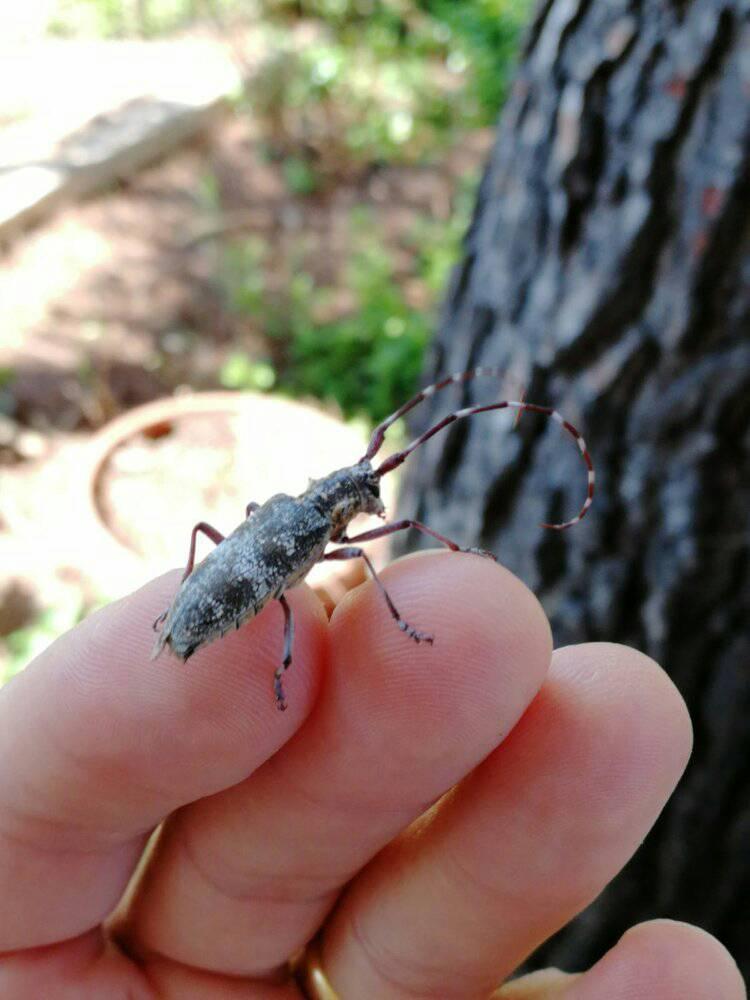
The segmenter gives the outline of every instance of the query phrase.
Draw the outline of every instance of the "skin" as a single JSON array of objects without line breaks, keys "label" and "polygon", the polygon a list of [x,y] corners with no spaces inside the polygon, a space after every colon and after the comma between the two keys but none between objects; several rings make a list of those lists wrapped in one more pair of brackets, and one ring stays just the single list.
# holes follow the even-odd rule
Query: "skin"
[{"label": "skin", "polygon": [[[57,642],[0,692],[0,995],[7,1000],[41,996],[64,1000],[172,1000],[293,1000],[301,994],[282,974],[288,957],[321,927],[322,963],[341,998],[485,1000],[526,955],[591,901],[632,855],[669,797],[690,755],[691,729],[685,706],[670,680],[654,662],[633,650],[604,643],[551,651],[549,626],[534,596],[503,568],[476,556],[441,552],[399,561],[382,574],[394,598],[416,624],[435,632],[435,645],[415,647],[398,631],[370,581],[343,596],[329,621],[318,597],[303,585],[288,594],[297,622],[294,669],[288,675],[289,710],[277,713],[268,685],[281,649],[282,610],[272,604],[241,630],[199,651],[186,667],[169,656],[150,663],[151,622],[176,591],[180,574],[169,574],[93,616]],[[661,919],[630,929],[593,968],[573,976],[551,971],[513,981],[492,995],[503,1000],[742,1000],[746,993],[734,962],[720,943],[699,929]]]}]

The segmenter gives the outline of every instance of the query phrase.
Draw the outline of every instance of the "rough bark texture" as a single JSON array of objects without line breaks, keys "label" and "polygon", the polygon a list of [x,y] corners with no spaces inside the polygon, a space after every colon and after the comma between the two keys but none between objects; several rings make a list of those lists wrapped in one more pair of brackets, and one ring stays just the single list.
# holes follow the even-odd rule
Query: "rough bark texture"
[{"label": "rough bark texture", "polygon": [[[429,364],[427,378],[478,364],[502,365],[508,372],[507,390],[558,408],[584,431],[597,467],[597,496],[588,519],[568,533],[545,532],[536,525],[573,516],[585,494],[585,478],[577,451],[555,426],[525,414],[513,434],[510,419],[491,414],[458,423],[415,455],[402,492],[401,511],[462,542],[491,549],[539,594],[551,618],[557,645],[598,639],[632,643],[664,664],[690,705],[697,740],[691,766],[660,821],[627,869],[586,913],[544,948],[537,961],[579,968],[593,961],[634,921],[661,915],[693,921],[720,936],[750,975],[750,189],[750,2],[736,0],[546,0],[535,19],[512,96],[506,108]],[[419,431],[458,402],[458,389],[426,401],[413,426]],[[465,388],[459,406],[496,397],[496,387],[477,381]]]}]

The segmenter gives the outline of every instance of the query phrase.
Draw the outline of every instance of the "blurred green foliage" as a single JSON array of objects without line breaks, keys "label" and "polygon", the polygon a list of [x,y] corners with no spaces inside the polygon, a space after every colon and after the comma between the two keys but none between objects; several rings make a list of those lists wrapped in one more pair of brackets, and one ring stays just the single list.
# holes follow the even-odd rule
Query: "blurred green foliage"
[{"label": "blurred green foliage", "polygon": [[[241,44],[232,33],[234,24],[250,24],[257,49],[238,112],[247,113],[260,133],[266,155],[276,163],[291,198],[317,198],[348,183],[354,187],[370,171],[386,165],[436,163],[468,130],[493,123],[505,96],[513,60],[534,0],[134,0],[58,0],[58,30],[72,31],[85,12],[94,30],[104,36],[153,35],[204,17],[223,27],[239,51]],[[353,223],[353,249],[337,287],[318,287],[304,261],[309,249],[279,251],[254,237],[234,242],[222,250],[218,276],[231,310],[256,337],[232,351],[218,375],[225,387],[276,390],[335,401],[347,417],[358,415],[377,421],[397,406],[416,386],[435,310],[467,224],[475,186],[468,181],[457,194],[451,219],[420,218],[409,241],[414,277],[423,292],[418,307],[394,272],[392,254],[373,217]],[[220,187],[210,175],[202,180],[197,202],[221,219]],[[348,297],[348,308],[329,307],[343,287]],[[257,358],[259,337],[268,343],[268,357]]]},{"label": "blurred green foliage", "polygon": [[420,0],[419,6],[441,24],[449,35],[445,55],[448,64],[462,70],[466,76],[465,103],[478,124],[489,124],[494,122],[507,92],[523,29],[528,22],[533,6],[533,0],[474,0],[467,2],[452,0]]},{"label": "blurred green foliage", "polygon": [[80,622],[91,611],[105,603],[103,599],[87,605],[72,588],[62,589],[56,594],[54,603],[42,611],[28,624],[9,633],[0,640],[0,649],[3,655],[0,661],[0,686],[24,668],[26,664],[40,654],[61,634]]},{"label": "blurred green foliage", "polygon": [[230,12],[242,4],[245,0],[55,0],[47,29],[52,34],[63,37],[81,36],[103,38],[158,37],[190,24],[212,12]]},{"label": "blurred green foliage", "polygon": [[390,255],[376,241],[363,241],[348,265],[347,284],[354,293],[357,308],[342,318],[317,324],[305,322],[290,331],[289,364],[281,384],[295,395],[309,395],[335,400],[347,417],[365,414],[375,422],[394,410],[394,403],[408,397],[419,375],[430,329],[430,316],[409,306],[400,287],[394,280]]},{"label": "blurred green foliage", "polygon": [[[262,131],[270,155],[279,160],[288,191],[295,196],[311,195],[361,175],[371,167],[387,164],[436,162],[467,130],[491,124],[499,112],[531,0],[296,0],[259,0],[267,24],[271,25],[271,51],[249,83],[244,101]],[[395,276],[390,255],[373,219],[359,226],[343,283],[353,296],[353,305],[343,316],[321,320],[318,315],[335,290],[317,288],[301,261],[288,265],[282,291],[264,284],[262,250],[250,240],[231,250],[225,272],[234,309],[260,324],[260,329],[277,343],[273,363],[277,390],[335,401],[346,417],[360,415],[376,422],[394,409],[416,388],[437,304],[458,251],[474,198],[474,180],[460,186],[449,221],[425,216],[417,223],[410,243],[417,278],[429,294],[428,308],[413,306]],[[222,373],[223,384],[257,389],[258,367],[238,353]]]},{"label": "blurred green foliage", "polygon": [[[319,173],[339,176],[345,166],[355,169],[372,162],[416,162],[435,155],[461,130],[492,123],[501,107],[521,32],[532,6],[529,0],[390,0],[260,0],[266,22],[278,26],[271,38],[272,51],[248,86],[247,99],[275,154],[310,162]],[[308,30],[303,35],[289,29],[302,19]]]},{"label": "blurred green foliage", "polygon": [[[235,51],[241,50],[240,38],[251,36],[255,47],[246,92],[238,102],[239,113],[249,112],[254,137],[259,127],[266,155],[275,162],[291,199],[319,199],[348,184],[356,202],[371,171],[393,164],[437,164],[468,130],[493,124],[504,98],[520,37],[534,0],[55,0],[47,30],[63,37],[148,38],[166,35],[201,21],[224,30]],[[249,237],[220,244],[217,280],[241,331],[217,374],[220,384],[236,390],[275,391],[333,402],[347,418],[378,422],[412,394],[418,382],[437,305],[458,252],[474,201],[476,177],[460,182],[449,219],[422,214],[406,237],[399,235],[400,272],[395,271],[393,238],[380,231],[378,215],[361,207],[352,211],[350,252],[341,254],[344,271],[324,286],[316,282],[312,260],[322,247]],[[54,607],[0,641],[0,685],[88,610],[75,595],[50,602]],[[225,218],[220,182],[207,172],[195,191],[198,212],[222,224]],[[0,368],[0,414],[13,411],[13,370]],[[84,365],[76,375],[83,386],[91,384],[94,370]],[[403,250],[412,262],[405,279]]]},{"label": "blurred green foliage", "polygon": [[306,160],[359,164],[374,160],[414,160],[435,152],[453,131],[493,122],[501,105],[521,32],[534,0],[256,0],[56,0],[48,29],[59,35],[86,35],[106,38],[159,36],[200,20],[224,24],[229,38],[238,22],[252,23],[254,35],[264,31],[267,53],[250,83],[247,99],[265,127],[268,140],[277,152],[295,157],[289,169],[291,190],[313,190],[312,173],[302,168]]},{"label": "blurred green foliage", "polygon": [[[278,348],[277,360],[252,361],[245,352],[234,352],[221,370],[220,380],[227,388],[254,389],[274,387],[295,396],[312,396],[336,403],[346,417],[364,416],[371,421],[381,420],[414,391],[422,368],[424,353],[433,323],[433,310],[411,305],[394,273],[391,255],[381,239],[375,219],[369,211],[357,209],[351,218],[354,248],[343,283],[353,293],[353,306],[337,318],[321,320],[318,315],[327,311],[336,290],[318,287],[300,259],[286,261],[281,281],[276,273],[276,292],[269,285],[266,268],[267,249],[259,239],[247,239],[228,248],[222,270],[227,298],[234,310],[253,319]],[[475,185],[467,181],[462,186],[456,210],[449,223],[421,219],[409,237],[415,257],[415,276],[436,302],[458,253],[458,246],[467,223]]]}]

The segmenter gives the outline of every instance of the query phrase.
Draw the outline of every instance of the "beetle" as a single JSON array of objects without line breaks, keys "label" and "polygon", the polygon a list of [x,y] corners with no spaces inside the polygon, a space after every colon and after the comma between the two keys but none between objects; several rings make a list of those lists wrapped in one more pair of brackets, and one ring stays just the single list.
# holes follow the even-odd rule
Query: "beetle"
[{"label": "beetle", "polygon": [[[481,376],[502,378],[501,370],[484,366],[453,374],[420,391],[375,428],[366,451],[358,462],[314,481],[297,497],[277,493],[263,504],[248,503],[245,519],[227,538],[206,522],[199,522],[192,530],[188,559],[182,581],[170,607],[153,624],[154,631],[162,626],[151,655],[156,659],[167,645],[184,662],[196,651],[257,615],[269,601],[279,600],[284,613],[283,656],[274,674],[273,688],[278,709],[287,708],[282,677],[291,664],[295,622],[284,592],[301,582],[316,562],[363,558],[397,626],[415,642],[432,644],[433,637],[410,626],[398,611],[366,552],[358,545],[411,527],[455,551],[472,552],[494,559],[490,552],[462,547],[416,520],[402,519],[348,538],[346,530],[353,517],[361,513],[386,516],[380,494],[380,478],[400,466],[415,449],[453,422],[484,412],[505,409],[543,414],[557,422],[575,439],[587,468],[587,494],[580,511],[572,520],[542,526],[556,530],[567,529],[584,518],[593,500],[595,476],[592,460],[581,433],[554,409],[524,401],[507,400],[455,410],[375,468],[372,462],[383,444],[387,429],[421,402],[450,385],[461,384]],[[200,531],[217,546],[195,567],[196,538]],[[329,543],[339,543],[342,547],[326,552]]]}]

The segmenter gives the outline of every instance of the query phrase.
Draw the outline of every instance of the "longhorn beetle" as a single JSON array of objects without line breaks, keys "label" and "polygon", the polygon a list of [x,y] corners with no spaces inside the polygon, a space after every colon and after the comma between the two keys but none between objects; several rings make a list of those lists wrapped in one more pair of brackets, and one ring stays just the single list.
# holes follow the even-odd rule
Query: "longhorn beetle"
[{"label": "longhorn beetle", "polygon": [[[184,662],[197,650],[258,614],[270,600],[279,600],[285,616],[283,657],[274,674],[274,692],[278,709],[286,709],[282,675],[291,665],[294,630],[293,615],[284,592],[301,581],[318,561],[363,558],[398,627],[415,642],[433,643],[433,637],[412,627],[400,615],[367,554],[356,543],[374,540],[411,527],[433,538],[453,551],[472,552],[495,559],[491,553],[471,548],[465,549],[418,521],[403,519],[352,537],[345,535],[349,523],[359,512],[385,516],[378,483],[382,477],[401,465],[414,450],[452,422],[484,412],[509,408],[542,414],[558,422],[575,439],[588,471],[587,496],[578,514],[571,520],[543,527],[563,530],[582,520],[592,502],[594,491],[594,467],[585,443],[577,429],[552,408],[527,402],[507,400],[464,408],[449,414],[409,444],[374,468],[371,462],[381,448],[388,428],[422,401],[450,385],[464,383],[480,376],[503,377],[499,369],[479,367],[449,376],[421,391],[376,427],[363,457],[356,463],[312,482],[298,498],[279,493],[262,504],[248,503],[245,520],[226,538],[208,523],[200,522],[192,530],[188,560],[180,587],[170,607],[153,623],[154,631],[162,624],[151,658],[157,657],[167,644]],[[218,546],[195,567],[196,533],[202,532]],[[328,542],[340,543],[343,547],[325,553]]]}]

